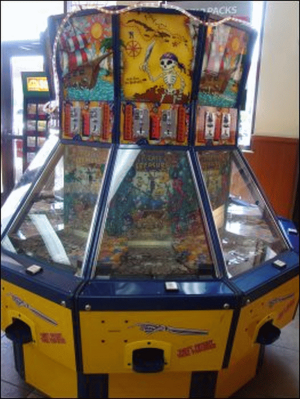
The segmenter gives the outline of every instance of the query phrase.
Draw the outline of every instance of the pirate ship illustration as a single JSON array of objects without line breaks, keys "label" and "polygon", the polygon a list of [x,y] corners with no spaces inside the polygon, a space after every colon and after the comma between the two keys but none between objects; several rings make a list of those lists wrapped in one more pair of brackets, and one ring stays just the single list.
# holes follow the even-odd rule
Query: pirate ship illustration
[{"label": "pirate ship illustration", "polygon": [[237,91],[239,83],[241,79],[241,73],[243,69],[245,45],[244,38],[241,33],[227,27],[218,27],[207,36],[202,73],[200,85],[201,91],[208,93],[212,93],[221,94],[225,92],[229,86],[233,91]]},{"label": "pirate ship illustration", "polygon": [[[69,88],[89,89],[93,89],[96,85],[102,63],[103,75],[112,75],[112,67],[111,62],[107,60],[112,54],[112,38],[105,38],[98,45],[99,49],[97,49],[95,43],[91,43],[89,35],[73,24],[69,21],[70,26],[66,33],[62,36],[60,41],[61,59],[61,63],[64,85]],[[103,55],[100,51],[104,51]],[[104,61],[106,62],[104,66]]]},{"label": "pirate ship illustration", "polygon": [[[98,75],[100,71],[100,63],[105,60],[108,56],[112,54],[112,51],[105,54],[90,62],[89,61],[85,62],[80,60],[84,57],[79,58],[78,55],[75,55],[76,60],[75,63],[74,70],[71,70],[64,78],[64,83],[67,87],[82,88],[86,88],[90,89],[94,88],[97,82]],[[86,51],[85,49],[81,51]],[[79,64],[83,62],[82,65]]]}]

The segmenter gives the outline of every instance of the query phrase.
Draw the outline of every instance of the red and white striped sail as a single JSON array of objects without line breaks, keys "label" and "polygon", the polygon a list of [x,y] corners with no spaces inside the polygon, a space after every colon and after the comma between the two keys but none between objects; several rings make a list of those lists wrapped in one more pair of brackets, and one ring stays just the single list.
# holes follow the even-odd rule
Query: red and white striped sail
[{"label": "red and white striped sail", "polygon": [[84,65],[92,61],[93,60],[93,56],[92,52],[88,49],[80,49],[72,53],[64,52],[62,52],[62,62],[64,74],[65,74],[69,71],[71,71],[75,70],[80,66]]},{"label": "red and white striped sail", "polygon": [[77,35],[70,37],[72,38],[66,38],[62,36],[61,39],[61,48],[65,51],[69,52],[73,52],[77,50],[85,48],[87,46],[88,42],[87,38],[85,34],[79,34],[81,35]]}]

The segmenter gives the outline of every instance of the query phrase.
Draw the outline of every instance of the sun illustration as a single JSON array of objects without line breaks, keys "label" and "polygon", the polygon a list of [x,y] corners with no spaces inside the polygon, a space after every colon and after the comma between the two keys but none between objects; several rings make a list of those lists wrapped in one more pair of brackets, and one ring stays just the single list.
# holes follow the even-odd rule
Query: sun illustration
[{"label": "sun illustration", "polygon": [[95,23],[91,26],[91,34],[93,38],[97,40],[100,39],[103,33],[103,30],[101,25],[99,25],[101,24],[97,22]]}]

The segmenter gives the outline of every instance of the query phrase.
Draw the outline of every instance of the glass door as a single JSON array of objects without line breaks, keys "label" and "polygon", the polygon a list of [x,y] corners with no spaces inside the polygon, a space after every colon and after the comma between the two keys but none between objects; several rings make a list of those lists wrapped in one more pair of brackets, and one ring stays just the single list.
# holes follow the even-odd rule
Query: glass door
[{"label": "glass door", "polygon": [[3,203],[16,183],[19,179],[22,173],[23,123],[23,101],[24,97],[23,93],[21,77],[21,72],[32,71],[43,71],[44,62],[43,57],[43,51],[40,41],[41,33],[45,31],[47,27],[47,18],[51,15],[62,14],[64,11],[64,1],[44,1],[40,2],[32,1],[1,1],[1,145],[1,204]]},{"label": "glass door", "polygon": [[23,163],[23,103],[24,99],[21,76],[21,71],[43,71],[44,57],[39,43],[29,42],[7,42],[1,44],[1,145],[1,201],[4,201],[14,186],[20,178],[23,172],[22,161]]}]

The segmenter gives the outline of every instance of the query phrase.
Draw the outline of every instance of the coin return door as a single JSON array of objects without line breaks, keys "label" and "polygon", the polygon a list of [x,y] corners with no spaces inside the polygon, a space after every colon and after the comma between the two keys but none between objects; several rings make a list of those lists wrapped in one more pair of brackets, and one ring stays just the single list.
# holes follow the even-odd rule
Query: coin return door
[{"label": "coin return door", "polygon": [[149,111],[146,109],[140,109],[136,108],[135,110],[134,108],[134,127],[133,125],[134,133],[134,137],[135,139],[144,138],[148,138],[149,134],[149,128],[150,124],[149,117]]}]

